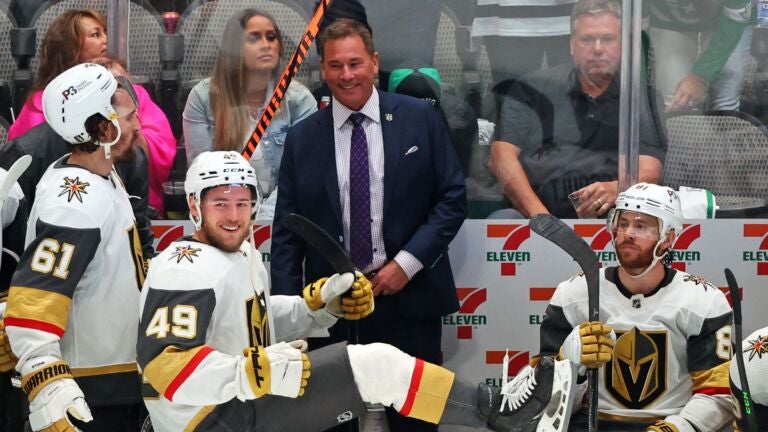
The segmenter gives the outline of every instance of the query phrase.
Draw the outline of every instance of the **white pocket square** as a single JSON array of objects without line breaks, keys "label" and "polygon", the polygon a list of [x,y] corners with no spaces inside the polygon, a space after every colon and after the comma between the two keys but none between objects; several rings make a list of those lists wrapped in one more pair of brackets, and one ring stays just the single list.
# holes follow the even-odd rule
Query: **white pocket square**
[{"label": "white pocket square", "polygon": [[414,153],[420,149],[416,146],[411,146],[413,147],[409,148],[405,154],[406,156],[410,154]]}]

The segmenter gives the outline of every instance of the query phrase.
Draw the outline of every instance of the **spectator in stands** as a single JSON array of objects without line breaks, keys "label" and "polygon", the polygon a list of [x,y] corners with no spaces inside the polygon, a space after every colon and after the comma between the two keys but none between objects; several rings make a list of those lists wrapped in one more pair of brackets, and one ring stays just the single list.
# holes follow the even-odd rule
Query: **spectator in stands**
[{"label": "spectator in stands", "polygon": [[[37,76],[25,103],[14,124],[8,130],[8,140],[17,138],[45,120],[42,110],[42,91],[51,80],[65,70],[79,63],[91,61],[106,54],[107,35],[104,17],[97,11],[89,9],[66,11],[53,22],[46,34],[40,49]],[[149,160],[149,204],[163,215],[162,184],[168,177],[176,151],[176,142],[167,119],[162,111],[151,99],[146,89],[139,85],[133,85],[139,106],[138,116],[141,124],[141,131],[137,138],[139,144],[145,151]],[[116,76],[128,76],[124,68],[112,60],[95,61],[101,63],[116,72]],[[105,62],[116,66],[111,68]]]},{"label": "spectator in stands", "polygon": [[442,80],[439,72],[436,68],[428,67],[420,67],[418,68],[398,68],[390,73],[388,87],[391,92],[403,94],[426,100],[435,106],[443,116],[446,122],[453,145],[465,175],[470,175],[470,161],[478,140],[478,126],[477,117],[470,105],[460,98],[448,92],[442,92]]},{"label": "spectator in stands", "polygon": [[482,38],[490,64],[493,83],[501,88],[506,87],[515,79],[526,73],[541,69],[545,53],[549,68],[569,61],[568,42],[570,32],[569,23],[569,16],[576,0],[563,0],[534,6],[535,2],[507,2],[503,0],[478,0],[471,31],[472,38]]},{"label": "spectator in stands", "polygon": [[752,35],[752,25],[754,21],[754,3],[750,0],[674,1],[669,0],[653,0],[643,4],[649,23],[648,31],[655,56],[654,71],[655,85],[663,95],[669,110],[689,109],[705,103],[704,109],[723,110],[738,110]]},{"label": "spectator in stands", "polygon": [[[200,82],[191,90],[183,114],[183,130],[188,164],[201,152],[213,150],[241,150],[250,137],[272,94],[280,72],[279,63],[283,46],[281,33],[273,17],[266,12],[254,9],[246,9],[236,13],[226,24],[220,48],[211,77]],[[265,132],[250,161],[256,172],[265,202],[261,210],[263,216],[268,217],[273,212],[276,196],[277,178],[283,151],[283,145],[288,128],[305,118],[317,110],[315,101],[310,91],[302,84],[293,79],[287,90],[281,105]]]},{"label": "spectator in stands", "polygon": [[[570,48],[574,62],[526,75],[513,84],[503,101],[496,141],[492,144],[490,166],[502,186],[504,193],[516,210],[505,209],[503,217],[528,217],[541,213],[551,213],[561,218],[603,216],[614,204],[618,191],[618,147],[619,80],[617,75],[621,57],[620,4],[612,0],[579,0],[572,12]],[[641,99],[639,181],[658,182],[665,153],[660,129],[646,98]],[[575,210],[568,197],[573,192],[581,199]]]}]

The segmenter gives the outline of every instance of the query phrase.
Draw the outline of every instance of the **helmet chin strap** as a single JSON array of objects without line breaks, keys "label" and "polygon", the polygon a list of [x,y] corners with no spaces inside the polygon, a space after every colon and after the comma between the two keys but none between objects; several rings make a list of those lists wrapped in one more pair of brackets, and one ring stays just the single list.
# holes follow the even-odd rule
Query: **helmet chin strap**
[{"label": "helmet chin strap", "polygon": [[664,239],[660,238],[656,244],[653,251],[653,258],[650,264],[638,275],[633,275],[625,271],[626,275],[633,279],[637,279],[641,278],[647,274],[651,269],[653,269],[658,262],[663,256],[663,254],[660,256],[657,255],[658,247],[663,243]]},{"label": "helmet chin strap", "polygon": [[122,132],[121,128],[117,120],[111,120],[112,124],[116,127],[117,131],[117,136],[113,141],[105,143],[97,141],[98,144],[104,148],[105,159],[111,159],[111,146],[117,143],[121,137]]}]

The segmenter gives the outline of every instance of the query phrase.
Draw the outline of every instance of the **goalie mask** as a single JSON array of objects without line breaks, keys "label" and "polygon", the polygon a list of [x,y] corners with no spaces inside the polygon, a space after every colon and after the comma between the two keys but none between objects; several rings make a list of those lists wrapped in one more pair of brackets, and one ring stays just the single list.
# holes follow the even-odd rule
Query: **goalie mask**
[{"label": "goalie mask", "polygon": [[261,199],[258,183],[254,169],[240,153],[233,151],[208,151],[200,154],[194,159],[188,170],[184,185],[186,196],[193,197],[193,202],[189,205],[196,210],[197,218],[190,212],[190,218],[194,225],[196,230],[200,230],[202,226],[202,212],[200,206],[203,195],[207,189],[225,185],[247,187],[251,190],[252,204],[251,223],[255,219]]},{"label": "goalie mask", "polygon": [[[58,135],[71,144],[81,144],[91,142],[103,146],[106,158],[110,159],[110,148],[120,139],[121,131],[115,110],[112,105],[111,100],[118,87],[118,83],[112,74],[105,67],[92,63],[85,63],[74,66],[55,77],[44,89],[42,98],[43,110],[46,121]],[[117,137],[112,141],[103,143],[98,141],[97,137],[93,137],[86,131],[85,124],[86,120],[96,114],[100,114],[117,128]]]},{"label": "goalie mask", "polygon": [[[643,276],[654,267],[657,262],[665,255],[667,251],[659,251],[660,246],[667,240],[669,233],[672,233],[673,239],[682,231],[683,219],[679,196],[672,188],[646,183],[639,183],[630,187],[625,191],[618,194],[615,208],[610,211],[607,218],[607,228],[612,237],[615,248],[618,233],[657,240],[653,252],[653,259],[647,268],[639,275],[630,277],[638,278]],[[658,223],[650,225],[642,222],[640,214],[651,216]],[[631,216],[623,219],[622,215]]]}]

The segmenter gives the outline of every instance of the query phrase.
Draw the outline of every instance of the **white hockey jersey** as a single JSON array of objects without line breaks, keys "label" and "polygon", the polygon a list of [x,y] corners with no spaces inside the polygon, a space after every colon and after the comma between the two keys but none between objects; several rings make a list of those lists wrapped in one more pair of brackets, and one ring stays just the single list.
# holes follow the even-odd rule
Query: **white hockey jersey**
[{"label": "white hockey jersey", "polygon": [[[602,417],[625,421],[651,421],[675,414],[682,415],[702,431],[715,430],[716,425],[729,419],[728,361],[730,356],[731,309],[723,293],[705,279],[668,268],[664,279],[653,293],[632,295],[619,281],[617,266],[600,270],[600,320],[612,326],[618,337],[612,359],[599,373],[599,411]],[[556,354],[572,328],[588,320],[588,295],[585,277],[581,273],[559,285],[547,309],[541,329],[541,354]],[[695,411],[692,416],[680,411],[693,399],[697,399],[686,409]]]},{"label": "white hockey jersey", "polygon": [[[141,296],[138,359],[144,375],[143,395],[152,419],[154,430],[158,432],[194,430],[216,406],[245,397],[238,385],[243,361],[243,348],[269,344],[268,317],[273,322],[278,341],[314,336],[328,336],[327,329],[337,321],[325,308],[312,313],[300,296],[266,296],[269,280],[260,255],[251,260],[248,242],[244,243],[238,252],[229,253],[190,238],[185,238],[170,245],[152,261]],[[250,272],[252,262],[256,262],[253,278]]]},{"label": "white hockey jersey", "polygon": [[139,292],[144,276],[143,257],[128,196],[120,179],[115,172],[105,178],[78,166],[65,164],[66,156],[52,164],[38,183],[35,201],[29,216],[27,231],[27,246],[12,280],[5,320],[7,332],[14,352],[19,359],[17,370],[30,359],[41,356],[54,356],[67,361],[90,406],[140,402],[140,382],[135,361],[136,331],[138,319],[132,306],[139,303]]}]

